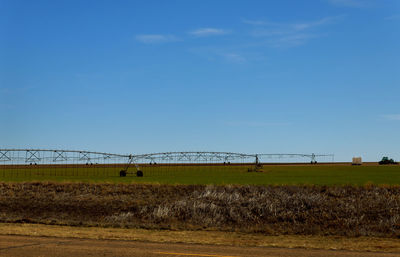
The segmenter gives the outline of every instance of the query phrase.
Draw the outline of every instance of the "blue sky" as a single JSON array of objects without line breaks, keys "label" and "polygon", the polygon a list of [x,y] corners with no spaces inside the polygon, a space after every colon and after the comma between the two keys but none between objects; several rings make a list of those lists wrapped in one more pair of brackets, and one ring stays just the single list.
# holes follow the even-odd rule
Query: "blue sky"
[{"label": "blue sky", "polygon": [[22,148],[62,148],[127,153],[197,150],[228,151],[252,153],[334,153],[337,161],[349,161],[354,156],[361,156],[366,160],[374,161],[386,154],[400,161],[400,0],[221,1],[8,1],[0,0],[0,146]]}]

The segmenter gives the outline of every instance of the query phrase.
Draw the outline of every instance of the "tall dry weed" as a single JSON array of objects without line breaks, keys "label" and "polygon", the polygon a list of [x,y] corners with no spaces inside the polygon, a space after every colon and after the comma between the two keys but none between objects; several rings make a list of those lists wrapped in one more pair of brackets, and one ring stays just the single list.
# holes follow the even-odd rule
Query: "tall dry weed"
[{"label": "tall dry weed", "polygon": [[0,183],[0,222],[29,222],[49,224],[64,224],[71,225],[155,228],[234,230],[272,234],[303,234],[400,237],[400,187],[396,186],[378,187],[370,184],[363,187],[343,186],[226,186],[176,185],[108,184],[33,182],[34,183]]}]

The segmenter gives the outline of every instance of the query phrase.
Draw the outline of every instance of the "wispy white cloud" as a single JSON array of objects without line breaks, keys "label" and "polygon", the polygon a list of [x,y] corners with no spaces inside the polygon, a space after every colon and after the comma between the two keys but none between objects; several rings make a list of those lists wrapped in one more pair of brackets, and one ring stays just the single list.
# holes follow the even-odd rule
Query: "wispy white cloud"
[{"label": "wispy white cloud", "polygon": [[382,115],[385,119],[395,121],[393,120],[400,121],[400,114],[389,114],[385,115]]},{"label": "wispy white cloud", "polygon": [[189,34],[190,34],[197,37],[213,36],[229,34],[232,32],[229,30],[214,28],[200,28],[189,32]]},{"label": "wispy white cloud", "polygon": [[334,16],[332,17],[326,17],[315,21],[299,23],[295,23],[292,25],[293,29],[298,30],[303,30],[313,28],[324,25],[335,23],[342,19],[344,17],[342,16]]},{"label": "wispy white cloud", "polygon": [[383,18],[386,20],[400,20],[400,14],[395,15],[390,16]]},{"label": "wispy white cloud", "polygon": [[163,43],[172,42],[178,41],[179,39],[173,35],[154,34],[143,34],[139,35],[136,35],[135,39],[140,42],[142,43],[151,44]]},{"label": "wispy white cloud", "polygon": [[288,47],[301,45],[306,43],[309,39],[317,37],[320,33],[317,28],[327,25],[336,23],[344,17],[342,16],[333,16],[331,17],[325,17],[318,20],[305,22],[285,23],[279,23],[260,20],[242,20],[243,23],[251,25],[255,27],[250,34],[255,37],[262,38],[266,38],[269,45],[276,47]]},{"label": "wispy white cloud", "polygon": [[336,6],[349,7],[353,7],[360,8],[369,6],[371,4],[370,1],[366,0],[328,0],[328,2]]},{"label": "wispy white cloud", "polygon": [[304,22],[288,23],[283,23],[271,22],[260,20],[255,20],[251,21],[247,20],[243,20],[244,23],[256,26],[263,28],[268,28],[268,31],[273,32],[269,34],[284,34],[289,33],[293,31],[300,31],[318,27],[324,25],[336,23],[345,17],[342,15],[338,16],[333,16],[325,17],[321,19],[313,21]]},{"label": "wispy white cloud", "polygon": [[343,18],[343,14],[338,16],[333,16],[325,17],[321,19],[313,21],[306,22],[290,23],[284,23],[272,22],[264,20],[254,20],[242,19],[243,23],[255,26],[264,27],[269,27],[285,29],[303,30],[327,24],[335,23],[336,22]]}]

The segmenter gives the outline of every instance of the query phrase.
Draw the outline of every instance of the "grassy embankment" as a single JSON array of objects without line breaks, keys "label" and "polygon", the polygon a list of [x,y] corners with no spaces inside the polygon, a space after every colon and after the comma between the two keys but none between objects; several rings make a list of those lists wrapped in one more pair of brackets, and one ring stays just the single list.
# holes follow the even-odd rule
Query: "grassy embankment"
[{"label": "grassy embankment", "polygon": [[343,236],[400,237],[400,186],[366,186],[362,187],[346,186],[228,186],[182,185],[110,184],[78,183],[37,183],[0,183],[0,223],[34,223],[60,225],[154,229],[185,230],[237,231],[247,233],[259,233],[265,235],[298,235]]}]

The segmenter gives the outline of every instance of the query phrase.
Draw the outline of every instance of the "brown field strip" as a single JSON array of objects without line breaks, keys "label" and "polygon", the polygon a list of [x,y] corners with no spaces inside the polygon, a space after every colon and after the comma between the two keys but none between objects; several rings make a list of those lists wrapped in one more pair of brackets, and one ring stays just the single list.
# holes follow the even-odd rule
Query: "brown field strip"
[{"label": "brown field strip", "polygon": [[181,243],[238,246],[244,246],[248,247],[252,246],[317,249],[336,250],[366,251],[381,252],[391,252],[400,253],[400,239],[392,238],[362,237],[353,238],[334,236],[300,236],[294,235],[272,236],[257,234],[234,232],[206,231],[180,231],[158,230],[134,229],[110,228],[88,227],[78,227],[32,224],[16,224],[0,223],[0,235],[14,235],[44,237],[72,238],[89,239],[100,239],[155,242],[164,243]]}]

